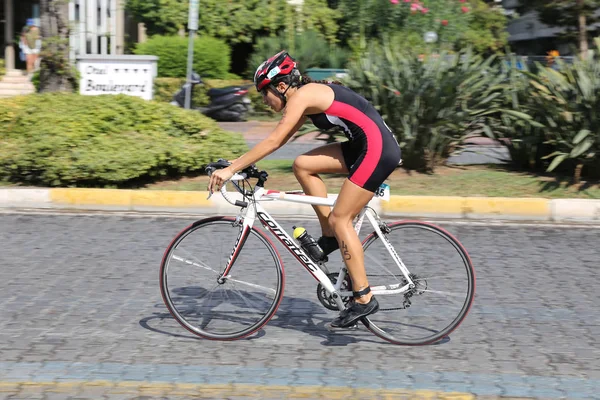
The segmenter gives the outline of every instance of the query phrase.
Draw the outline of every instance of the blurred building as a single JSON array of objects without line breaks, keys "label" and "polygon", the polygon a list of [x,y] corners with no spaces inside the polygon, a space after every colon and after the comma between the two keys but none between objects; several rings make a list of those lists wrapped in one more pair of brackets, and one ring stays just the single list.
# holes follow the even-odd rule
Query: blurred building
[{"label": "blurred building", "polygon": [[[139,35],[137,25],[132,23],[126,15],[124,8],[126,0],[69,0],[68,4],[63,4],[63,11],[68,17],[70,28],[70,35],[71,59],[75,60],[78,55],[101,54],[124,54],[127,43],[135,42],[144,33],[141,28]],[[33,19],[39,27],[41,13],[39,0],[0,0],[0,42],[3,46],[0,56],[4,58],[8,70],[24,68],[24,64],[19,58],[19,49],[18,45],[19,35],[28,19]]]},{"label": "blurred building", "polygon": [[[565,44],[561,44],[556,40],[557,36],[563,32],[565,28],[554,27],[550,27],[540,22],[535,12],[529,12],[523,15],[517,15],[516,11],[519,4],[519,0],[491,0],[487,3],[494,3],[503,8],[506,15],[517,17],[510,19],[507,29],[510,35],[509,40],[511,47],[516,54],[527,55],[544,55],[553,50],[558,50],[561,55],[573,54],[573,48],[577,48],[577,42],[570,45]],[[596,24],[588,27],[589,32],[600,28],[600,24]],[[600,9],[596,12],[600,15]]]}]

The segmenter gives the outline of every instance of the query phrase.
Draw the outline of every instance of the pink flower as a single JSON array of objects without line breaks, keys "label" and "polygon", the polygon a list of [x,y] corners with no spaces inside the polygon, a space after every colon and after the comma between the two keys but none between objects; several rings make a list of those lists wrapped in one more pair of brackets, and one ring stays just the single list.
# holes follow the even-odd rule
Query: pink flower
[{"label": "pink flower", "polygon": [[412,1],[410,0],[404,0],[405,3],[409,3]]},{"label": "pink flower", "polygon": [[459,0],[460,3],[464,3],[467,1],[465,0]]},{"label": "pink flower", "polygon": [[414,12],[419,10],[423,7],[420,4],[414,3],[412,4],[411,5],[411,12],[412,10]]},{"label": "pink flower", "polygon": [[427,8],[422,8],[421,11],[424,15],[425,14],[430,10]]},{"label": "pink flower", "polygon": [[447,26],[448,24],[448,20],[442,20],[441,23],[443,26]]},{"label": "pink flower", "polygon": [[393,4],[398,4],[399,0],[391,0],[389,1]]},{"label": "pink flower", "polygon": [[461,6],[461,10],[464,14],[465,13],[469,12],[469,8],[465,6],[463,6],[462,8]]},{"label": "pink flower", "polygon": [[400,96],[401,95],[400,91],[396,90],[393,91],[393,92],[396,96]]}]

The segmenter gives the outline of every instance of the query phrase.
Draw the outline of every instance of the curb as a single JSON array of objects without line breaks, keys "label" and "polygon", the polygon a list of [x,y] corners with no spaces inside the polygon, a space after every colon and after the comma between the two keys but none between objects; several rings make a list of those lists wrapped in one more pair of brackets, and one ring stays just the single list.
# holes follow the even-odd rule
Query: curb
[{"label": "curb", "polygon": [[431,217],[431,216],[448,218],[481,219],[499,217],[517,219],[552,220],[551,204],[552,200],[537,198],[499,198],[477,197],[461,197],[441,196],[437,197],[419,196],[392,196],[389,202],[384,202],[383,209],[386,215],[410,215]]},{"label": "curb", "polygon": [[[586,199],[563,199],[480,197],[424,196],[391,196],[389,202],[374,198],[369,205],[384,217],[405,217],[448,218],[472,220],[516,220],[562,222],[600,222],[600,200]],[[123,190],[115,189],[45,188],[38,189],[20,188],[14,189],[0,188],[0,208],[9,209],[43,209],[150,212],[234,214],[238,209],[228,203],[220,196],[214,196],[207,200],[208,192],[196,191]],[[264,202],[265,209],[274,215],[314,216],[314,212],[309,205],[285,202]]]}]

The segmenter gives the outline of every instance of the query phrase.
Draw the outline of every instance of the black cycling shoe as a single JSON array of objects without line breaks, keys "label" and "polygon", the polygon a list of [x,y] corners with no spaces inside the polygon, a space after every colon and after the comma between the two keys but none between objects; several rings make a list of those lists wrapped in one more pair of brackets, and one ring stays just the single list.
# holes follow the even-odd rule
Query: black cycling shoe
[{"label": "black cycling shoe", "polygon": [[334,251],[340,248],[337,240],[335,237],[327,236],[321,236],[317,241],[318,245],[320,246],[323,251],[324,258],[325,257],[326,257]]},{"label": "black cycling shoe", "polygon": [[378,302],[373,295],[371,299],[367,304],[362,304],[355,301],[347,308],[340,313],[339,317],[331,322],[331,328],[346,328],[351,327],[356,324],[358,320],[366,316],[373,314],[379,310],[379,306]]}]

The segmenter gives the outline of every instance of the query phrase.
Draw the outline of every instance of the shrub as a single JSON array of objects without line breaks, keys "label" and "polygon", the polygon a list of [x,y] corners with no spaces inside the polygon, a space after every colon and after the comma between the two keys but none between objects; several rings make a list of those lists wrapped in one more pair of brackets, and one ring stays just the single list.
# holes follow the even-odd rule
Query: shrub
[{"label": "shrub", "polygon": [[198,113],[125,95],[85,96],[61,93],[50,93],[16,97],[0,101],[0,179],[21,183],[49,186],[78,186],[83,187],[130,186],[168,176],[174,176],[201,170],[209,162],[220,157],[234,157],[244,151],[246,146],[241,136],[223,131],[211,120]]},{"label": "shrub", "polygon": [[[158,77],[173,77],[182,78],[186,76],[187,68],[188,38],[177,36],[159,36],[157,35],[150,38],[147,42],[138,44],[134,50],[135,54],[142,55],[154,55],[159,57],[158,64]],[[194,42],[194,54],[193,69],[204,77],[209,78],[222,78],[228,76],[230,67],[230,49],[228,45],[221,40],[209,37],[197,37]]]},{"label": "shrub", "polygon": [[[518,170],[542,170],[542,157],[548,153],[548,146],[544,144],[545,138],[545,126],[538,121],[530,122],[519,120],[512,120],[503,118],[503,130],[494,132],[503,139],[502,143],[508,148],[512,165]],[[531,102],[530,85],[528,79],[517,67],[517,58],[513,55],[501,57],[501,74],[506,77],[503,95],[503,107],[529,115],[536,121]],[[518,68],[528,68],[527,65],[522,65]]]},{"label": "shrub", "polygon": [[264,37],[259,39],[254,47],[255,51],[250,58],[249,63],[248,76],[253,77],[256,68],[264,61],[278,52],[284,49],[288,50],[292,56],[298,63],[298,67],[303,74],[307,68],[344,68],[348,59],[349,53],[345,50],[337,46],[330,44],[316,32],[312,31],[306,31],[296,35],[292,47],[286,34],[282,34],[276,37]]},{"label": "shrub", "polygon": [[403,53],[399,42],[393,43],[387,42],[380,48],[374,47],[361,59],[351,64],[348,85],[372,101],[397,137],[403,151],[403,159],[407,168],[431,171],[446,158],[450,151],[458,146],[468,136],[486,134],[493,137],[499,134],[505,135],[506,125],[511,126],[517,121],[533,123],[528,115],[505,107],[504,95],[507,89],[506,78],[493,56],[485,60],[467,50],[455,55],[446,54],[428,55],[421,62],[415,54]]},{"label": "shrub", "polygon": [[[547,169],[551,171],[560,166],[572,173],[576,184],[580,179],[585,166],[594,177],[600,175],[600,116],[597,112],[600,108],[600,57],[596,56],[588,59],[578,59],[571,64],[558,60],[558,68],[538,66],[539,70],[537,75],[525,71],[530,83],[529,92],[534,116],[546,125],[545,136],[547,145],[551,146],[554,151],[547,156],[551,161]],[[597,52],[600,52],[600,37],[596,41]]]},{"label": "shrub", "polygon": [[5,67],[5,63],[4,59],[0,59],[0,77],[2,77],[6,72]]},{"label": "shrub", "polygon": [[34,72],[31,78],[31,81],[34,87],[36,92],[39,92],[40,88],[40,71],[38,70]]}]

